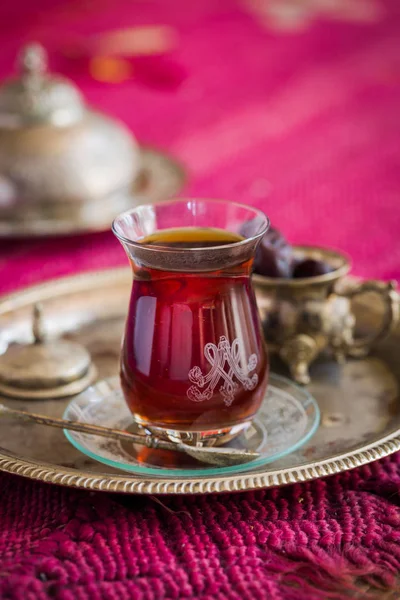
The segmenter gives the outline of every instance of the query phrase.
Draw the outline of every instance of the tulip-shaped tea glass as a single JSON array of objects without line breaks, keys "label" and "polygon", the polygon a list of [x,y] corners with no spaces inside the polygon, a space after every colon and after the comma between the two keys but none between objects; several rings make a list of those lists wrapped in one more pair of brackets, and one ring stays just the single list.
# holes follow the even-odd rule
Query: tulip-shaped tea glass
[{"label": "tulip-shaped tea glass", "polygon": [[222,443],[239,433],[250,424],[264,396],[268,375],[268,363],[255,300],[250,278],[255,251],[269,224],[268,219],[262,212],[250,207],[226,201],[192,199],[172,201],[140,206],[117,217],[113,224],[113,231],[124,247],[133,269],[133,285],[121,356],[121,384],[126,401],[137,422],[156,435],[193,443]]}]

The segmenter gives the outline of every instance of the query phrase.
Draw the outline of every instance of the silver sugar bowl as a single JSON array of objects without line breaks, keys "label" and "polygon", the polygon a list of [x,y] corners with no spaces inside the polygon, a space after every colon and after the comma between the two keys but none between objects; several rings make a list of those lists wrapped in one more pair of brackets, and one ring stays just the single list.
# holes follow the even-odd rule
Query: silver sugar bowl
[{"label": "silver sugar bowl", "polygon": [[132,183],[139,173],[140,157],[138,145],[127,127],[120,122],[87,107],[79,90],[70,80],[47,72],[47,53],[40,44],[31,44],[23,48],[18,59],[19,75],[4,82],[0,89],[0,222],[21,233],[39,234],[43,230],[61,233],[91,229],[107,228],[116,214],[132,206]]}]

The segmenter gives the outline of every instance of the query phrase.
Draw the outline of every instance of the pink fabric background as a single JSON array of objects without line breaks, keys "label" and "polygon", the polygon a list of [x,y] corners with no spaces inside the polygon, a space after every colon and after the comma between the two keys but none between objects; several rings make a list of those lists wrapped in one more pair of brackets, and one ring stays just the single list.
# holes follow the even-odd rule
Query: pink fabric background
[{"label": "pink fabric background", "polygon": [[[293,242],[324,244],[340,248],[352,254],[355,274],[385,278],[398,277],[400,268],[399,149],[400,46],[399,39],[400,9],[396,0],[381,4],[384,11],[376,23],[364,24],[317,20],[309,29],[294,34],[263,28],[244,5],[230,0],[186,2],[177,0],[137,1],[62,2],[58,0],[42,0],[38,3],[6,1],[0,9],[0,76],[10,73],[14,57],[22,41],[40,38],[53,53],[51,66],[76,79],[90,103],[121,118],[133,129],[139,140],[166,149],[181,159],[189,171],[190,180],[184,194],[228,198],[261,206]],[[109,28],[148,24],[171,24],[179,34],[179,44],[172,56],[141,62],[138,77],[119,85],[100,84],[90,79],[85,68],[60,56],[61,41],[74,33],[89,34]],[[75,238],[28,242],[0,242],[1,292],[45,279],[75,271],[124,263],[124,254],[110,233]]]},{"label": "pink fabric background", "polygon": [[[336,246],[352,254],[356,275],[398,279],[400,272],[400,110],[400,7],[397,0],[377,0],[380,9],[370,22],[351,23],[338,19],[319,18],[306,29],[291,33],[263,26],[245,2],[229,0],[186,2],[182,0],[68,2],[45,0],[34,2],[4,1],[0,7],[0,76],[10,73],[16,51],[24,40],[39,39],[52,51],[52,67],[72,77],[84,91],[89,102],[125,120],[140,140],[170,151],[184,162],[191,176],[185,194],[229,198],[261,206],[292,241]],[[0,478],[0,598],[5,599],[69,599],[259,598],[308,600],[367,596],[379,585],[397,590],[396,577],[400,569],[398,491],[400,483],[400,459],[396,456],[343,476],[281,490],[240,495],[166,500],[172,514],[151,499],[96,496],[36,484],[3,474]],[[179,36],[179,46],[170,56],[135,61],[135,78],[118,86],[97,83],[89,78],[84,64],[65,59],[59,51],[65,38],[78,32],[85,35],[105,29],[143,24],[172,24]],[[124,254],[110,233],[51,240],[0,242],[0,288],[2,292],[75,271],[125,264]]]}]

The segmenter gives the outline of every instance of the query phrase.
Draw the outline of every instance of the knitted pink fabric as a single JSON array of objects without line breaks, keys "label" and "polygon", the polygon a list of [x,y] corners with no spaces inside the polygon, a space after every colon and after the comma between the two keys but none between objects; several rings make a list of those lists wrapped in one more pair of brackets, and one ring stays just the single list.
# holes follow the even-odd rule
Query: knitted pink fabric
[{"label": "knitted pink fabric", "polygon": [[[289,0],[204,0],[195,3],[182,0],[67,2],[60,0],[10,0],[0,4],[0,75],[7,74],[19,45],[29,39],[41,39],[52,52],[52,66],[76,80],[90,102],[128,122],[140,140],[169,150],[187,165],[190,177],[186,194],[228,198],[261,206],[292,241],[337,246],[352,255],[357,275],[388,278],[400,276],[399,208],[400,160],[400,12],[398,0],[337,0],[336,4],[306,0],[307,9],[290,12]],[[399,509],[400,459],[397,455],[351,473],[280,490],[216,497],[161,499],[166,508],[152,498],[97,495],[39,484],[0,474],[0,599],[15,600],[54,598],[58,600],[150,600],[182,598],[320,600],[327,598],[366,597],[380,587],[392,589],[394,598],[400,597],[397,576],[400,566],[400,513]],[[0,242],[0,292],[5,291],[75,271],[125,264],[124,254],[110,233],[50,240]],[[166,24],[174,28],[179,45],[166,56],[132,58],[133,78],[117,86],[97,83],[89,77],[85,60],[71,60],[62,51],[70,37],[141,24]]]},{"label": "knitted pink fabric", "polygon": [[400,483],[400,457],[396,456],[367,467],[328,479],[271,491],[215,496],[161,498],[167,509],[151,498],[114,496],[66,490],[5,475],[1,477],[0,594],[2,600],[38,600],[49,598],[60,600],[152,600],[189,598],[231,600],[267,599],[272,600],[324,600],[328,598],[366,597],[365,590],[392,588],[394,600],[399,597],[396,578],[400,568],[400,516],[398,491]]}]

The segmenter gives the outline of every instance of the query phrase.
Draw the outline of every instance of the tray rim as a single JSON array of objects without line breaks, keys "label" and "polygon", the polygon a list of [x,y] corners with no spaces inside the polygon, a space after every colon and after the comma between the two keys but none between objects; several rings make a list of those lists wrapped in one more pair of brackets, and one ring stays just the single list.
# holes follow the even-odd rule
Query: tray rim
[{"label": "tray rim", "polygon": [[[334,455],[324,460],[308,462],[298,466],[272,471],[245,472],[207,479],[200,477],[181,477],[177,480],[165,479],[154,476],[123,475],[101,472],[95,473],[22,458],[0,446],[0,471],[18,475],[34,480],[80,489],[133,494],[187,494],[220,493],[255,490],[281,486],[320,478],[349,470],[388,456],[400,450],[400,428],[372,442],[361,444],[349,452]],[[0,315],[31,304],[35,302],[98,287],[104,284],[110,285],[128,281],[130,277],[130,269],[125,266],[97,271],[90,271],[47,281],[0,297]]]}]

